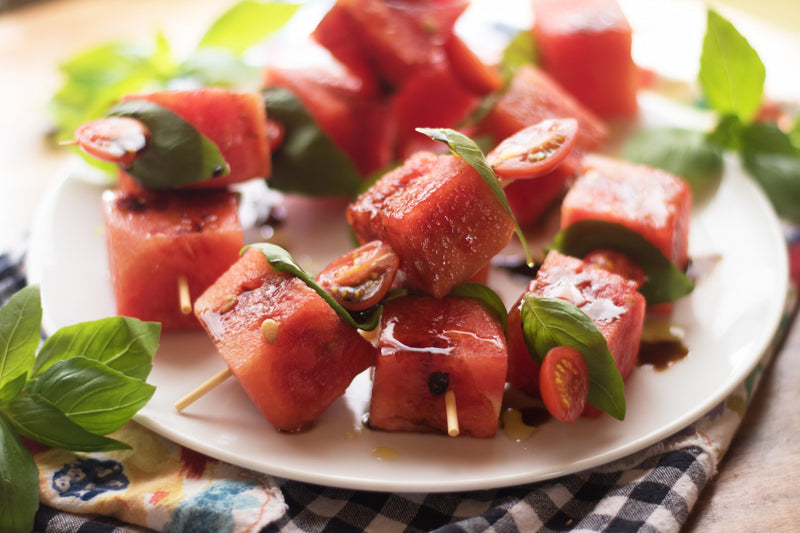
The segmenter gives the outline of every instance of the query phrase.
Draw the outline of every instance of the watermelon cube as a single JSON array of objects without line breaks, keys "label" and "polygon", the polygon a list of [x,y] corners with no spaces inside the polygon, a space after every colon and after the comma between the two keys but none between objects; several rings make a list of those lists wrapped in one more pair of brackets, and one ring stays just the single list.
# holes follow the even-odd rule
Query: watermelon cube
[{"label": "watermelon cube", "polygon": [[532,31],[541,67],[580,102],[599,116],[605,118],[630,117],[637,113],[638,70],[631,57],[632,30],[617,0],[533,0],[534,21]]},{"label": "watermelon cube", "polygon": [[105,192],[103,196],[104,219],[112,287],[115,298],[117,314],[162,323],[164,329],[200,328],[200,324],[191,312],[181,309],[179,294],[179,279],[183,276],[187,282],[189,299],[199,296],[237,259],[244,240],[243,233],[238,216],[238,194],[227,191],[204,191],[137,195],[117,190]]},{"label": "watermelon cube", "polygon": [[688,237],[692,203],[691,190],[685,181],[665,171],[604,156],[592,154],[584,157],[581,173],[562,202],[561,221],[562,229],[583,219],[598,219],[623,225],[641,234],[681,269],[685,269],[688,262]]},{"label": "watermelon cube", "polygon": [[268,138],[267,118],[264,103],[258,92],[239,92],[218,88],[203,88],[192,90],[166,90],[149,93],[128,94],[121,101],[136,100],[147,100],[170,110],[194,126],[200,133],[216,144],[230,169],[227,175],[192,184],[185,188],[220,188],[236,183],[256,178],[268,178],[271,172],[270,146]]},{"label": "watermelon cube", "polygon": [[449,297],[438,299],[426,296],[404,296],[385,303],[378,338],[378,351],[369,414],[369,427],[380,430],[447,433],[447,420],[444,395],[447,390],[452,390],[455,397],[460,434],[486,438],[494,436],[497,429],[506,376],[507,354],[502,325],[491,315],[480,301],[471,298]]},{"label": "watermelon cube", "polygon": [[345,65],[359,75],[376,80],[378,85],[394,88],[401,86],[410,76],[423,70],[444,56],[443,45],[451,34],[456,20],[468,5],[468,0],[399,0],[388,2],[381,0],[338,0],[320,22],[313,33],[313,37]]},{"label": "watermelon cube", "polygon": [[458,156],[418,152],[412,156],[401,166],[386,174],[348,206],[346,216],[361,244],[377,239],[388,243],[400,258],[398,277],[400,285],[441,297],[470,278],[490,261],[509,241],[514,230],[513,221],[478,173],[465,161]]},{"label": "watermelon cube", "polygon": [[578,157],[570,155],[555,168],[546,174],[532,179],[524,179],[513,181],[503,188],[516,221],[523,227],[531,227],[541,220],[546,212],[562,198],[572,180],[576,175],[580,165]]},{"label": "watermelon cube", "polygon": [[591,111],[579,102],[545,72],[532,65],[528,65],[518,68],[508,86],[502,93],[478,126],[478,133],[492,136],[497,143],[526,127],[547,119],[562,118],[573,118],[577,120],[579,127],[576,146],[585,151],[591,151],[597,149],[607,140],[608,132],[606,124]]},{"label": "watermelon cube", "polygon": [[628,377],[636,364],[645,312],[645,299],[637,290],[637,283],[580,259],[550,250],[536,275],[509,313],[507,328],[507,340],[509,353],[508,382],[519,389],[534,395],[538,393],[538,366],[530,356],[522,337],[520,309],[524,296],[559,298],[573,303],[588,315],[605,338],[616,365],[623,379]]},{"label": "watermelon cube", "polygon": [[372,365],[375,359],[375,348],[350,326],[312,289],[299,279],[289,274],[277,272],[270,267],[261,251],[251,248],[216,281],[195,303],[195,313],[233,374],[254,404],[268,421],[279,431],[296,432],[308,429],[346,389],[354,377]]}]

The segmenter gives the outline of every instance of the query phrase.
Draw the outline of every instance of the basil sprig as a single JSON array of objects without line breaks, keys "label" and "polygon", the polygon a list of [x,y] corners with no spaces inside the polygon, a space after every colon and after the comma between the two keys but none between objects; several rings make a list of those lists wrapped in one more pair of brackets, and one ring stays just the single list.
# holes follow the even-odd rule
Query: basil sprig
[{"label": "basil sprig", "polygon": [[116,105],[109,111],[108,116],[133,118],[144,124],[151,134],[150,142],[145,151],[134,160],[130,167],[124,169],[146,188],[153,190],[165,190],[178,188],[205,180],[227,175],[230,169],[217,146],[198,131],[195,127],[171,110],[146,100],[129,100]]},{"label": "basil sprig", "polygon": [[588,403],[606,412],[618,420],[624,420],[626,409],[623,381],[604,337],[590,318],[572,303],[556,298],[536,297],[525,295],[520,309],[524,342],[529,352],[536,363],[540,365],[549,350],[558,346],[569,346],[579,351],[585,358],[589,371]]},{"label": "basil sprig", "polygon": [[290,274],[298,278],[325,300],[336,313],[351,326],[359,329],[369,331],[375,329],[378,325],[382,309],[380,305],[360,314],[352,314],[340,304],[324,289],[315,282],[313,277],[301,267],[297,263],[288,251],[278,245],[263,242],[245,246],[244,250],[254,247],[263,253],[269,265],[278,272]]},{"label": "basil sprig", "polygon": [[486,159],[483,153],[476,143],[468,137],[457,131],[446,128],[415,128],[419,132],[425,134],[434,140],[446,144],[453,154],[463,159],[476,170],[513,221],[516,234],[523,247],[527,264],[533,267],[533,259],[526,238],[511,209],[506,196],[496,174]]},{"label": "basil sprig", "polygon": [[161,31],[149,39],[104,43],[81,51],[58,66],[66,79],[48,104],[60,140],[70,140],[76,127],[104,115],[108,108],[125,95],[153,88],[165,88],[172,84],[195,87],[218,86],[242,90],[257,90],[262,84],[262,69],[245,61],[245,52],[285,27],[300,6],[299,3],[288,3],[282,0],[242,0],[218,17],[199,40],[195,48],[184,57],[177,57],[172,46]]},{"label": "basil sprig", "polygon": [[152,358],[157,348],[161,324],[124,317],[116,317],[78,324],[60,329],[45,341],[37,357],[42,313],[39,287],[29,286],[16,293],[0,311],[0,462],[3,474],[0,479],[0,530],[11,533],[31,531],[38,503],[38,471],[32,456],[19,437],[24,436],[46,445],[82,452],[115,450],[130,448],[127,444],[106,436],[119,428],[150,400],[156,388],[145,381],[152,367]]},{"label": "basil sprig", "polygon": [[314,196],[337,196],[354,197],[361,189],[363,182],[354,164],[349,158],[319,127],[316,121],[300,101],[287,89],[276,87],[270,87],[263,90],[262,94],[269,117],[281,123],[286,130],[282,143],[272,154],[272,174],[269,179],[270,188],[287,192],[294,192]]},{"label": "basil sprig", "polygon": [[779,215],[794,223],[800,223],[800,136],[797,129],[786,132],[774,125],[756,120],[764,97],[765,67],[755,50],[730,22],[714,10],[708,10],[706,31],[703,42],[698,79],[706,104],[718,117],[716,125],[709,132],[695,132],[690,130],[660,129],[642,132],[628,140],[622,154],[626,159],[664,169],[686,179],[695,193],[711,191],[723,167],[722,154],[726,149],[737,153],[745,170],[762,188]]},{"label": "basil sprig", "polygon": [[693,282],[655,246],[637,232],[620,224],[606,221],[589,219],[576,222],[558,232],[548,247],[574,257],[582,257],[594,250],[608,248],[624,253],[636,262],[644,271],[645,281],[640,290],[648,304],[655,304],[672,302],[690,293],[694,288]]}]

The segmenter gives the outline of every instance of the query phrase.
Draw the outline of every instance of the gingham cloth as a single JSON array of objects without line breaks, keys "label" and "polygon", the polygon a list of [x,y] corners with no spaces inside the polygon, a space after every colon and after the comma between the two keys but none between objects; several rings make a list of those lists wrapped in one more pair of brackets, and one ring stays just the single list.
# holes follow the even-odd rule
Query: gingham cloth
[{"label": "gingham cloth", "polygon": [[[369,531],[390,532],[507,532],[552,531],[677,532],[685,522],[700,493],[713,475],[739,424],[764,369],[779,346],[780,333],[759,365],[731,396],[694,424],[669,439],[624,459],[584,472],[549,481],[492,490],[441,494],[401,494],[358,491],[319,486],[282,479],[268,478],[283,496],[283,511],[256,529],[220,528],[227,522],[214,514],[230,513],[229,507],[203,503],[184,506],[182,513],[199,515],[190,528],[183,528],[170,521],[162,531],[196,533],[202,531],[295,532],[299,531],[328,532]],[[126,524],[108,516],[82,515],[56,510],[59,503],[43,492],[41,507],[36,517],[35,533],[148,531],[141,525]],[[4,302],[25,284],[22,253],[0,253],[0,304]],[[794,305],[789,305],[781,331],[785,333],[793,313]]]}]

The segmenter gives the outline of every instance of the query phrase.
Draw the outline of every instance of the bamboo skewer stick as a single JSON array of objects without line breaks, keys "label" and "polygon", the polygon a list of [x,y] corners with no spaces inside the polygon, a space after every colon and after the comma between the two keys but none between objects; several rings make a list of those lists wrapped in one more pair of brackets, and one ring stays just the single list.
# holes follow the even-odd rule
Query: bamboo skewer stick
[{"label": "bamboo skewer stick", "polygon": [[188,280],[185,275],[180,275],[178,278],[178,292],[180,308],[181,312],[185,315],[192,313],[192,306],[191,297],[189,289]]},{"label": "bamboo skewer stick", "polygon": [[176,410],[180,412],[191,404],[233,375],[228,367],[222,370],[175,403],[174,406]]},{"label": "bamboo skewer stick", "polygon": [[448,434],[449,436],[454,437],[458,436],[460,432],[458,420],[455,395],[452,389],[446,391],[445,396],[445,400]]}]

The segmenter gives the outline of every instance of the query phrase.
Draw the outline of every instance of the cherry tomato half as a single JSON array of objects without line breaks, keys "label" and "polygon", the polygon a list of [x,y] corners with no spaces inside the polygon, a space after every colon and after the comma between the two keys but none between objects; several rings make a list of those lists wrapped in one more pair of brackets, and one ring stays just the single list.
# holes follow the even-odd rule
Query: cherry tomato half
[{"label": "cherry tomato half", "polygon": [[106,117],[82,124],[74,133],[75,139],[80,147],[90,155],[101,160],[119,164],[127,168],[147,147],[150,141],[150,131],[144,124],[132,118],[126,117]]},{"label": "cherry tomato half", "polygon": [[585,407],[588,393],[589,379],[589,371],[584,356],[576,349],[565,346],[558,346],[550,350],[545,356],[540,368],[539,381],[541,396],[547,410],[556,418],[564,422],[574,422],[579,418]]},{"label": "cherry tomato half", "polygon": [[345,308],[351,311],[362,311],[379,303],[386,295],[391,287],[399,266],[399,257],[388,244],[376,240],[365,244],[345,254],[328,265],[317,275],[316,282]]},{"label": "cherry tomato half", "polygon": [[487,156],[487,160],[494,170],[500,180],[530,179],[544,175],[552,170],[570,153],[576,142],[579,123],[574,119],[549,119],[527,127],[502,141]]}]

